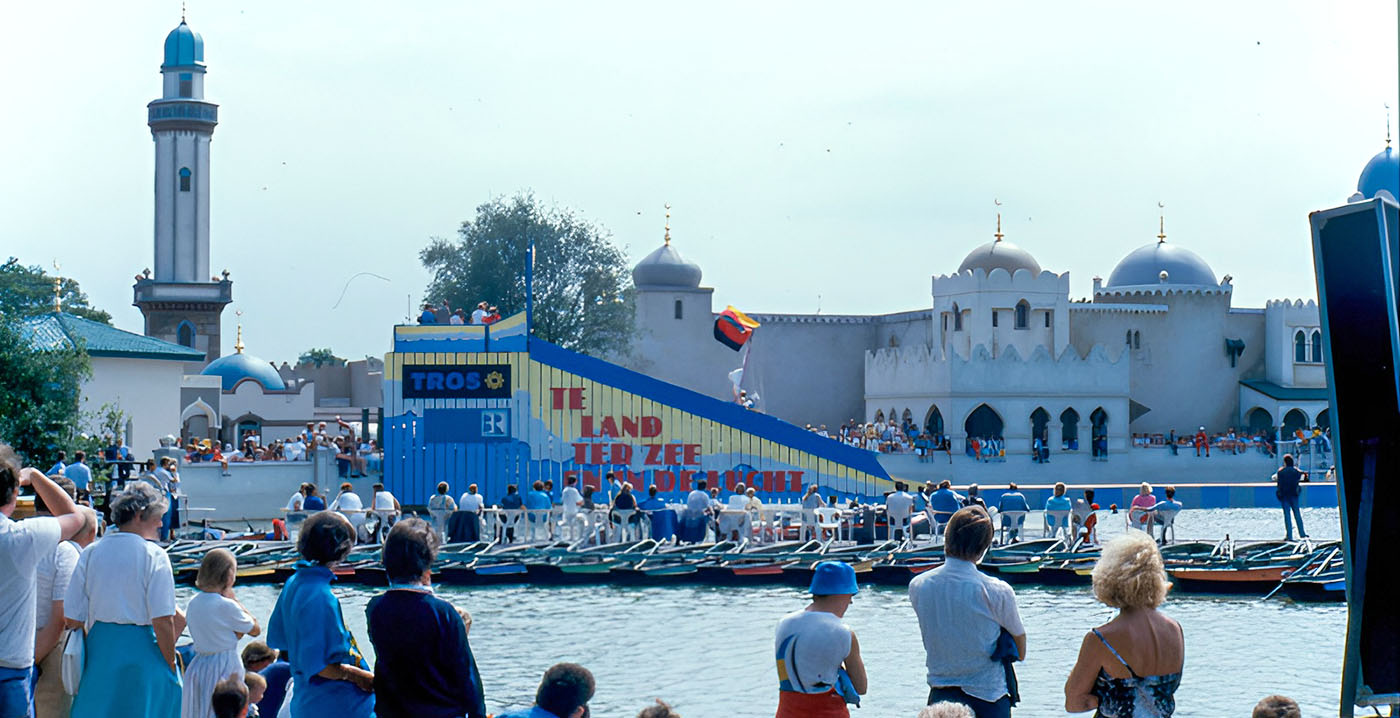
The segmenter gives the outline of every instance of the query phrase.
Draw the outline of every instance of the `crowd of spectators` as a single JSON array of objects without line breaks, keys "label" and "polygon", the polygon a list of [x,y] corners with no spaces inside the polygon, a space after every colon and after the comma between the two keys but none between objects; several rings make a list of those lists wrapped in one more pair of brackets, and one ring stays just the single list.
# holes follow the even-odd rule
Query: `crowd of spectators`
[{"label": "crowd of spectators", "polygon": [[488,325],[500,320],[502,317],[498,308],[485,301],[478,302],[476,308],[469,313],[465,308],[452,309],[444,299],[440,305],[435,305],[430,302],[426,302],[422,305],[421,312],[417,320],[419,324],[478,325]]},{"label": "crowd of spectators", "polygon": [[[21,465],[9,447],[0,445],[0,598],[0,716],[30,716],[33,700],[39,717],[88,716],[228,717],[332,715],[341,718],[416,716],[486,716],[486,692],[502,690],[478,669],[470,644],[471,614],[433,593],[431,569],[442,541],[427,522],[405,518],[389,530],[379,555],[391,587],[366,605],[367,637],[376,650],[373,666],[359,649],[331,584],[334,571],[355,545],[355,529],[348,517],[331,510],[316,512],[303,523],[297,545],[301,560],[284,586],[268,621],[266,643],[253,642],[236,654],[238,640],[263,630],[235,593],[237,562],[229,551],[210,550],[199,566],[194,597],[179,607],[169,555],[155,542],[167,509],[167,497],[146,481],[133,482],[113,500],[113,532],[102,538],[96,513],[74,501],[76,485]],[[993,541],[995,527],[974,486],[962,497],[946,483],[918,492],[929,507],[952,512],[942,525],[946,562],[911,581],[908,596],[926,652],[927,716],[1007,716],[1020,699],[1014,666],[1026,656],[1027,637],[1012,586],[977,569]],[[1092,573],[1093,595],[1117,615],[1086,631],[1064,686],[1066,711],[1171,716],[1184,667],[1185,637],[1181,625],[1159,610],[1169,588],[1160,552],[1149,534],[1133,531],[1107,542]],[[778,716],[849,716],[870,682],[860,641],[843,620],[859,590],[850,564],[830,560],[814,566],[809,605],[780,619],[774,638],[779,694]],[[531,701],[499,718],[584,718],[597,687],[592,672],[576,663],[559,663],[546,669]],[[83,640],[87,660],[75,695],[68,697],[55,662],[67,640]],[[1258,718],[1297,718],[1296,702],[1271,695],[1254,707]],[[11,520],[22,487],[35,491],[37,518]],[[659,701],[642,709],[638,718],[679,718],[673,709]],[[1061,510],[1070,504],[1065,486],[1058,484],[1045,509]],[[182,667],[175,640],[188,629],[194,649]],[[1000,501],[1022,500],[1002,512],[1028,509],[1014,484]],[[480,507],[480,495],[471,486],[458,505]],[[569,484],[560,495],[582,508],[584,497]],[[748,489],[735,492],[729,503],[759,500]],[[1146,508],[1152,487],[1145,485],[1133,508]],[[632,493],[623,481],[611,495],[614,502]],[[543,484],[530,491],[548,496]]]}]

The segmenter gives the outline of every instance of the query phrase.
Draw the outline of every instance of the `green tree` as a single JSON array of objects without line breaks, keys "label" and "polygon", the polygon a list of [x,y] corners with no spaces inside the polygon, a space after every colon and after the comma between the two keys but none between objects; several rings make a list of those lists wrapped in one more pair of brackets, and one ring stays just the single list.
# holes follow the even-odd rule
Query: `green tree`
[{"label": "green tree", "polygon": [[87,354],[79,349],[37,351],[24,336],[17,320],[9,315],[0,316],[0,441],[11,445],[32,464],[45,466],[52,461],[57,450],[68,447],[78,435],[84,421],[79,406],[81,383],[91,373]]},{"label": "green tree", "polygon": [[309,349],[301,353],[297,361],[297,365],[311,364],[318,368],[323,365],[336,366],[345,366],[346,360],[340,357],[334,355],[331,349],[327,348],[315,348]]},{"label": "green tree", "polygon": [[525,265],[529,240],[535,244],[533,335],[570,349],[598,356],[626,354],[633,331],[634,314],[629,265],[622,250],[613,244],[608,231],[581,219],[570,210],[542,206],[529,192],[508,198],[500,197],[478,206],[476,218],[462,223],[455,241],[435,237],[420,253],[421,262],[434,276],[426,291],[427,300],[437,305],[444,301],[470,312],[480,300],[499,307],[503,317],[526,309]]},{"label": "green tree", "polygon": [[[13,317],[28,317],[53,311],[54,277],[48,274],[38,265],[24,266],[16,257],[11,257],[0,268],[0,314]],[[59,295],[62,300],[62,308],[66,312],[105,324],[111,324],[111,314],[92,307],[77,281],[69,278],[61,278]]]}]

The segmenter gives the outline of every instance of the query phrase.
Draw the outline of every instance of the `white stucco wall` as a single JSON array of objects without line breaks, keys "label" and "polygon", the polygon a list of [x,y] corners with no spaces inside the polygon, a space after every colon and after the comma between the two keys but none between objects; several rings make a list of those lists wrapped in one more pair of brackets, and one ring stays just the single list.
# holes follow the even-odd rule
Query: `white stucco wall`
[{"label": "white stucco wall", "polygon": [[[1316,302],[1296,300],[1269,301],[1265,308],[1267,359],[1267,380],[1284,387],[1322,387],[1326,385],[1325,364],[1312,362],[1314,335],[1320,331],[1320,314]],[[1296,361],[1295,336],[1300,330],[1304,333],[1306,345],[1306,362]]]},{"label": "white stucco wall", "polygon": [[124,437],[135,457],[147,458],[158,445],[158,437],[180,433],[180,397],[183,363],[178,361],[103,357],[91,357],[92,376],[84,382],[82,389],[81,411],[96,412],[109,403],[118,407],[129,417],[132,429],[130,436]]}]

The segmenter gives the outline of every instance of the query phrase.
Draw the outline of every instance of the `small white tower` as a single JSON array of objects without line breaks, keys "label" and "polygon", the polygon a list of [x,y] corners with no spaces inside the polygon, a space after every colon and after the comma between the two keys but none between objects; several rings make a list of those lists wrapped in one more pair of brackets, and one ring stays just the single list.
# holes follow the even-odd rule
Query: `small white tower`
[{"label": "small white tower", "polygon": [[219,357],[220,319],[223,307],[231,301],[231,285],[225,272],[222,279],[210,275],[210,144],[217,121],[217,105],[204,100],[205,69],[202,37],[189,28],[183,17],[180,25],[168,34],[164,46],[162,97],[148,104],[148,122],[155,145],[154,201],[154,273],[137,280],[134,303],[146,318],[145,334],[206,351],[206,361]]}]

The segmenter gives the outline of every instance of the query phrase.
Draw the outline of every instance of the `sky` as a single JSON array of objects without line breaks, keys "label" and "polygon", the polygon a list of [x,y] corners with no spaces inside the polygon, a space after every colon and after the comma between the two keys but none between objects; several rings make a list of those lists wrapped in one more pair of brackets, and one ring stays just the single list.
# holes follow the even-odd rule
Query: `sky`
[{"label": "sky", "polygon": [[[1161,210],[1169,241],[1199,252],[1220,276],[1234,275],[1234,306],[1259,307],[1269,298],[1315,298],[1307,213],[1345,202],[1365,162],[1385,145],[1387,105],[1397,107],[1397,27],[1395,3],[1244,2],[766,3],[221,1],[189,0],[188,22],[205,40],[206,98],[221,105],[212,147],[212,269],[230,271],[235,300],[225,315],[223,352],[232,352],[237,309],[250,353],[281,363],[314,346],[351,358],[381,354],[430,279],[416,257],[432,237],[448,237],[489,198],[526,191],[604,227],[634,262],[661,244],[667,202],[675,247],[702,267],[718,308],[730,303],[747,312],[887,313],[930,306],[930,276],[955,272],[964,254],[992,238],[999,210],[1007,239],[1030,251],[1047,270],[1071,273],[1071,295],[1082,298],[1130,250],[1155,240]],[[178,1],[9,4],[0,14],[0,142],[0,253],[74,277],[118,326],[140,332],[141,314],[130,305],[132,277],[152,264],[153,148],[143,106],[159,96],[163,37],[181,20]]]}]

